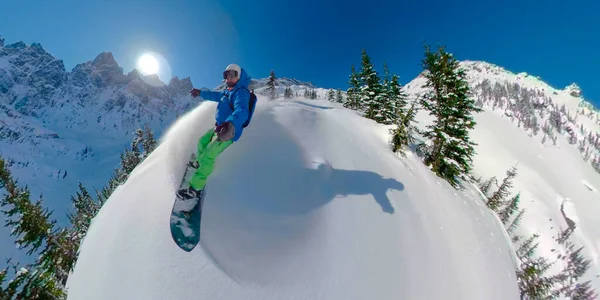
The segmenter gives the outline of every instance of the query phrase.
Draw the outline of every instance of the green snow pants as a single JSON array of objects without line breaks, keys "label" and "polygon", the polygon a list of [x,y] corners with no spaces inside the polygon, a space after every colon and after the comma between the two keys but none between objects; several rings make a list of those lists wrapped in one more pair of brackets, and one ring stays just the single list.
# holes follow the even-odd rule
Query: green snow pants
[{"label": "green snow pants", "polygon": [[198,147],[197,160],[199,164],[199,168],[195,172],[190,180],[190,184],[194,189],[199,190],[203,189],[210,174],[212,173],[217,156],[230,145],[232,144],[232,140],[226,141],[219,141],[217,135],[211,127],[200,139],[198,143]]}]

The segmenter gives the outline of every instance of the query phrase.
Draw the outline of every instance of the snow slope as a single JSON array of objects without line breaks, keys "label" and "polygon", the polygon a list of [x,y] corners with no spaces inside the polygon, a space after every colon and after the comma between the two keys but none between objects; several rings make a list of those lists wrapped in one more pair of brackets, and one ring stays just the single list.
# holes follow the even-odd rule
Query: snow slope
[{"label": "snow slope", "polygon": [[215,104],[204,103],[176,121],[164,136],[160,145],[131,175],[128,181],[117,189],[95,218],[81,247],[81,253],[73,274],[69,279],[69,299],[423,299],[518,299],[514,268],[514,258],[501,226],[470,187],[460,193],[436,177],[415,157],[399,158],[388,149],[388,128],[361,117],[354,112],[328,102],[297,99],[292,101],[260,102],[253,122],[240,141],[222,153],[208,185],[204,211],[201,245],[188,254],[172,243],[169,231],[169,216],[178,179],[183,173],[188,151],[192,151],[199,136],[211,126]]},{"label": "snow slope", "polygon": [[[600,195],[597,190],[600,186],[600,174],[583,154],[580,145],[584,140],[577,140],[575,144],[570,143],[567,131],[559,133],[553,128],[556,144],[549,140],[545,142],[545,134],[542,130],[534,134],[530,130],[524,129],[514,117],[520,111],[508,109],[504,104],[494,107],[492,101],[486,100],[480,89],[474,88],[473,98],[483,105],[484,112],[475,115],[476,126],[471,133],[472,140],[477,144],[473,161],[473,174],[485,180],[494,176],[500,181],[506,176],[505,172],[512,166],[517,166],[517,175],[514,180],[512,195],[521,192],[520,208],[526,208],[523,219],[517,233],[524,236],[530,236],[535,233],[540,235],[537,253],[555,263],[551,270],[557,272],[564,267],[562,261],[557,259],[557,255],[565,253],[561,246],[554,240],[560,231],[568,227],[567,218],[577,225],[571,239],[576,245],[585,247],[582,252],[586,258],[592,259],[592,266],[580,281],[591,280],[594,288],[600,292]],[[540,96],[532,96],[529,102],[548,99],[549,106],[536,108],[534,112],[540,124],[547,123],[551,111],[565,103],[566,113],[573,115],[576,122],[569,122],[566,116],[561,112],[565,128],[583,128],[586,148],[594,152],[598,149],[587,136],[600,134],[600,128],[594,120],[598,118],[598,111],[589,109],[590,104],[581,98],[581,91],[573,84],[564,90],[554,89],[536,77],[525,73],[515,74],[497,66],[483,62],[464,61],[461,65],[466,71],[470,85],[474,87],[484,80],[490,80],[493,85],[506,86],[516,84],[521,88],[539,92]],[[405,86],[410,96],[415,97],[423,92],[424,79],[420,75]],[[417,116],[417,127],[424,130],[432,120],[427,111],[421,110]],[[579,109],[585,113],[576,114]]]},{"label": "snow slope", "polygon": [[[600,185],[600,175],[585,161],[574,147],[542,146],[536,138],[530,137],[520,129],[512,124],[508,118],[487,111],[475,117],[478,124],[473,131],[473,140],[478,143],[477,154],[474,158],[474,173],[486,179],[494,175],[500,179],[505,178],[505,171],[512,166],[517,165],[517,174],[512,191],[521,193],[521,208],[527,209],[518,233],[529,236],[534,233],[540,234],[539,254],[554,261],[559,253],[563,253],[554,239],[560,230],[569,227],[565,216],[575,222],[576,228],[571,239],[576,245],[585,247],[582,253],[593,261],[591,268],[582,280],[591,280],[596,290],[600,290],[600,220],[598,216],[600,209],[600,195],[596,190]],[[560,270],[563,266],[559,260],[552,270]],[[562,145],[566,143],[566,138],[560,137]],[[564,215],[560,210],[564,203]],[[552,249],[560,250],[555,253]]]}]

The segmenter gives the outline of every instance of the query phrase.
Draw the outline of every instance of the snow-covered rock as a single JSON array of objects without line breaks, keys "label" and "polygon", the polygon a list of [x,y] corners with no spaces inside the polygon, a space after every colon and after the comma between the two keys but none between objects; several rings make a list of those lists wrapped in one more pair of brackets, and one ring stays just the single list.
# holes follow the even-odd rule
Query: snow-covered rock
[{"label": "snow-covered rock", "polygon": [[567,93],[574,97],[580,97],[582,96],[582,92],[580,88],[576,83],[572,83],[572,84],[566,87],[565,90]]}]

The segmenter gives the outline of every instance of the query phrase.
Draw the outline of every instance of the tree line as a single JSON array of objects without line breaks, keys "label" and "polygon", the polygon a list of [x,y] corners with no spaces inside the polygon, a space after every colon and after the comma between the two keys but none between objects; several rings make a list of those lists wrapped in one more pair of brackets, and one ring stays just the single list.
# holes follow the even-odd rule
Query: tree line
[{"label": "tree line", "polygon": [[15,237],[15,245],[32,257],[36,258],[33,262],[23,265],[10,259],[7,260],[7,267],[0,271],[0,299],[66,299],[67,294],[66,285],[67,279],[77,260],[80,243],[85,236],[92,220],[115,189],[126,181],[129,175],[155,148],[157,144],[152,131],[147,127],[136,130],[129,149],[120,154],[120,164],[106,185],[95,191],[95,198],[83,184],[79,183],[77,192],[69,197],[74,209],[67,214],[69,222],[65,227],[58,226],[52,212],[45,208],[41,195],[37,200],[33,200],[27,187],[20,187],[17,180],[12,177],[6,160],[0,156],[0,189],[6,190],[0,202],[1,211],[6,216],[4,226],[11,229],[11,236]]},{"label": "tree line", "polygon": [[[588,300],[596,299],[597,295],[589,280],[583,282],[579,282],[581,278],[590,268],[592,261],[584,257],[581,252],[584,247],[577,247],[569,239],[577,224],[572,223],[566,228],[561,230],[554,240],[565,249],[564,254],[559,251],[555,259],[539,256],[536,252],[538,245],[539,234],[532,234],[528,236],[517,235],[517,230],[526,210],[520,208],[520,192],[512,196],[510,191],[513,186],[513,181],[517,174],[517,167],[513,166],[506,171],[506,175],[498,186],[498,180],[494,177],[482,182],[480,178],[475,180],[484,197],[486,205],[499,217],[511,239],[514,246],[519,265],[516,270],[517,282],[522,299],[558,299],[562,297],[567,299]],[[549,268],[560,262],[564,263],[562,269],[557,273],[550,273]],[[493,186],[497,186],[496,190],[492,192]]]},{"label": "tree line", "polygon": [[[425,53],[421,62],[422,76],[426,79],[423,87],[427,91],[411,101],[399,81],[399,76],[391,74],[385,63],[383,76],[380,76],[366,51],[362,50],[360,71],[352,64],[348,84],[349,86],[343,106],[354,110],[361,111],[365,117],[385,125],[395,125],[392,134],[392,150],[404,156],[406,149],[416,142],[415,134],[421,134],[425,141],[418,143],[416,149],[426,165],[430,167],[432,171],[455,187],[459,186],[459,178],[470,174],[475,143],[469,138],[469,132],[475,125],[473,114],[481,111],[470,94],[470,89],[466,79],[465,71],[459,67],[459,63],[442,45],[434,52],[429,45],[425,45]],[[416,115],[419,109],[425,109],[435,118],[433,124],[429,125],[422,132],[414,126]]]}]

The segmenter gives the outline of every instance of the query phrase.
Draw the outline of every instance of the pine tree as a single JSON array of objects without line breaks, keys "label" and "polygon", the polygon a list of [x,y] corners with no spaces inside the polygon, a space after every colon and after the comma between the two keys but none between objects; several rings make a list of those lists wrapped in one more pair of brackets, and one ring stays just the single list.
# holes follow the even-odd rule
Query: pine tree
[{"label": "pine tree", "polygon": [[79,190],[75,196],[71,196],[71,201],[76,211],[68,214],[69,221],[73,226],[73,230],[72,234],[75,235],[74,239],[79,239],[83,238],[89,227],[91,220],[97,213],[103,205],[103,202],[94,200],[82,183],[78,183]]},{"label": "pine tree", "polygon": [[539,244],[538,240],[539,236],[538,234],[534,234],[528,238],[517,248],[516,253],[517,256],[523,258],[529,258],[533,257],[535,250],[539,245]]},{"label": "pine tree", "polygon": [[334,100],[338,103],[342,103],[344,102],[344,98],[340,89],[337,89],[336,96],[336,100]]},{"label": "pine tree", "polygon": [[571,299],[576,300],[591,300],[598,299],[598,295],[591,285],[591,281],[587,281],[583,283],[577,283],[574,287],[570,294]]},{"label": "pine tree", "polygon": [[346,100],[343,105],[343,106],[350,109],[359,110],[363,109],[363,105],[360,101],[360,90],[361,82],[358,73],[356,73],[354,65],[351,65],[351,73],[350,78],[348,83],[349,87],[346,93]]},{"label": "pine tree", "polygon": [[4,284],[5,284],[6,278],[8,272],[8,268],[6,268],[1,271],[0,272],[0,299],[10,299],[14,296],[8,288],[3,288]]},{"label": "pine tree", "polygon": [[507,233],[512,234],[520,224],[521,219],[522,220],[525,210],[526,209],[521,209],[517,215],[511,222],[508,226],[507,229]]},{"label": "pine tree", "polygon": [[284,91],[284,98],[287,99],[291,99],[293,96],[293,92],[291,88],[292,87],[286,87]]},{"label": "pine tree", "polygon": [[521,268],[517,271],[518,285],[521,291],[522,299],[527,296],[525,299],[545,299],[550,297],[554,298],[556,296],[552,286],[557,282],[557,278],[553,276],[546,276],[547,271],[553,265],[545,258],[541,257],[534,259],[523,259],[521,263]]},{"label": "pine tree", "polygon": [[20,249],[26,249],[28,254],[36,257],[34,263],[21,267],[16,264],[11,265],[14,275],[5,288],[3,283],[7,281],[9,267],[0,272],[0,299],[63,299],[65,295],[65,287],[68,276],[72,270],[78,255],[77,250],[90,225],[91,220],[97,213],[105,201],[119,184],[123,183],[134,168],[156,148],[156,141],[151,130],[147,127],[143,130],[138,128],[132,141],[131,148],[126,150],[122,157],[121,167],[117,169],[107,185],[97,194],[98,200],[94,201],[86,188],[80,183],[78,192],[71,199],[75,209],[68,216],[71,227],[60,228],[52,217],[52,213],[42,206],[42,195],[36,202],[30,201],[30,193],[27,187],[21,188],[17,186],[17,181],[13,179],[5,161],[0,156],[0,189],[5,189],[6,193],[0,201],[0,206],[6,217],[4,226],[12,228],[11,235],[16,237],[16,243]]},{"label": "pine tree", "polygon": [[362,58],[360,78],[362,84],[359,92],[361,104],[365,106],[365,112],[364,116],[377,122],[380,123],[384,122],[384,117],[382,113],[385,100],[385,93],[379,76],[372,63],[370,58],[364,49],[362,51]]},{"label": "pine tree", "polygon": [[415,142],[414,138],[414,134],[417,130],[415,126],[411,123],[415,122],[415,118],[417,110],[417,101],[413,101],[409,109],[405,114],[401,114],[397,120],[396,128],[392,132],[393,135],[392,140],[393,151],[399,153],[403,156],[405,156],[404,148],[408,147]]},{"label": "pine tree", "polygon": [[[399,77],[394,74],[391,78],[389,82],[389,96],[392,104],[392,108],[391,115],[396,116],[402,119],[406,113],[407,115],[408,96],[401,86],[399,82]],[[413,112],[416,114],[416,111]]]},{"label": "pine tree", "polygon": [[432,53],[427,45],[425,47],[425,56],[422,62],[425,73],[426,83],[423,87],[427,89],[421,103],[435,118],[433,125],[428,125],[429,131],[424,133],[424,137],[430,140],[433,145],[423,144],[419,145],[419,152],[425,156],[424,162],[439,176],[445,179],[454,187],[458,186],[458,175],[470,173],[475,143],[470,140],[468,130],[472,129],[476,124],[471,114],[482,110],[475,106],[475,101],[469,97],[469,88],[464,70],[459,68],[459,63],[453,56],[445,51],[444,47],[440,47],[437,53]]},{"label": "pine tree", "polygon": [[506,225],[507,223],[514,214],[518,211],[518,207],[520,199],[520,193],[517,193],[517,195],[513,197],[503,209],[499,211],[499,216],[502,222]]},{"label": "pine tree", "polygon": [[558,259],[562,260],[565,266],[558,276],[559,277],[560,293],[569,299],[596,299],[591,296],[595,296],[595,290],[589,286],[589,282],[578,283],[578,281],[589,269],[593,261],[585,258],[581,252],[584,247],[580,247],[576,249],[574,244],[570,241],[568,239],[573,232],[573,228],[569,227],[566,229],[561,231],[555,240],[565,248],[565,254],[559,254]]},{"label": "pine tree", "polygon": [[381,95],[382,99],[381,108],[381,112],[382,118],[380,123],[387,125],[398,123],[398,119],[404,118],[404,111],[406,104],[406,95],[402,93],[401,88],[398,82],[398,78],[396,75],[390,76],[390,73],[387,64],[384,64],[384,75],[382,85],[382,91]]},{"label": "pine tree", "polygon": [[512,181],[517,174],[515,165],[508,170],[506,172],[506,176],[503,180],[497,191],[492,194],[487,200],[487,206],[491,209],[497,212],[502,205],[504,200],[510,193],[510,188],[512,188]]},{"label": "pine tree", "polygon": [[543,299],[550,297],[557,296],[557,290],[553,289],[554,285],[559,282],[560,278],[556,275],[550,276],[545,275],[553,263],[549,263],[547,259],[543,257],[535,257],[534,253],[539,244],[537,241],[540,235],[534,234],[521,243],[516,251],[516,254],[521,263],[520,269],[517,270],[517,277],[522,299],[526,296],[532,299]]},{"label": "pine tree", "polygon": [[[30,193],[28,188],[21,188],[17,186],[17,181],[13,179],[11,174],[6,165],[4,159],[0,158],[0,188],[6,189],[6,194],[0,201],[0,206],[6,217],[5,222],[5,227],[12,228],[11,235],[15,237],[19,249],[27,249],[26,253],[30,255],[37,254],[36,264],[23,268],[24,272],[18,272],[10,285],[3,293],[16,293],[17,287],[21,288],[17,298],[35,299],[41,297],[65,297],[63,292],[67,274],[56,272],[55,263],[68,264],[68,262],[61,261],[63,252],[60,248],[64,235],[57,226],[57,222],[51,218],[52,213],[42,205],[43,197],[34,202],[30,201]],[[7,273],[3,272],[3,278]]]},{"label": "pine tree", "polygon": [[152,153],[156,147],[157,146],[157,142],[154,136],[153,132],[148,125],[145,125],[145,127],[142,135],[143,139],[141,144],[144,150],[143,153],[143,159],[144,159]]},{"label": "pine tree", "polygon": [[495,176],[494,176],[489,179],[481,184],[479,187],[479,188],[483,194],[487,197],[488,197],[488,193],[490,189],[493,184],[497,184],[497,180]]},{"label": "pine tree", "polygon": [[335,93],[333,89],[329,89],[328,93],[327,94],[327,100],[333,102],[335,99]]},{"label": "pine tree", "polygon": [[270,100],[271,100],[275,99],[277,95],[276,88],[276,79],[275,75],[274,70],[270,70],[270,75],[267,82],[266,89],[267,95]]}]

